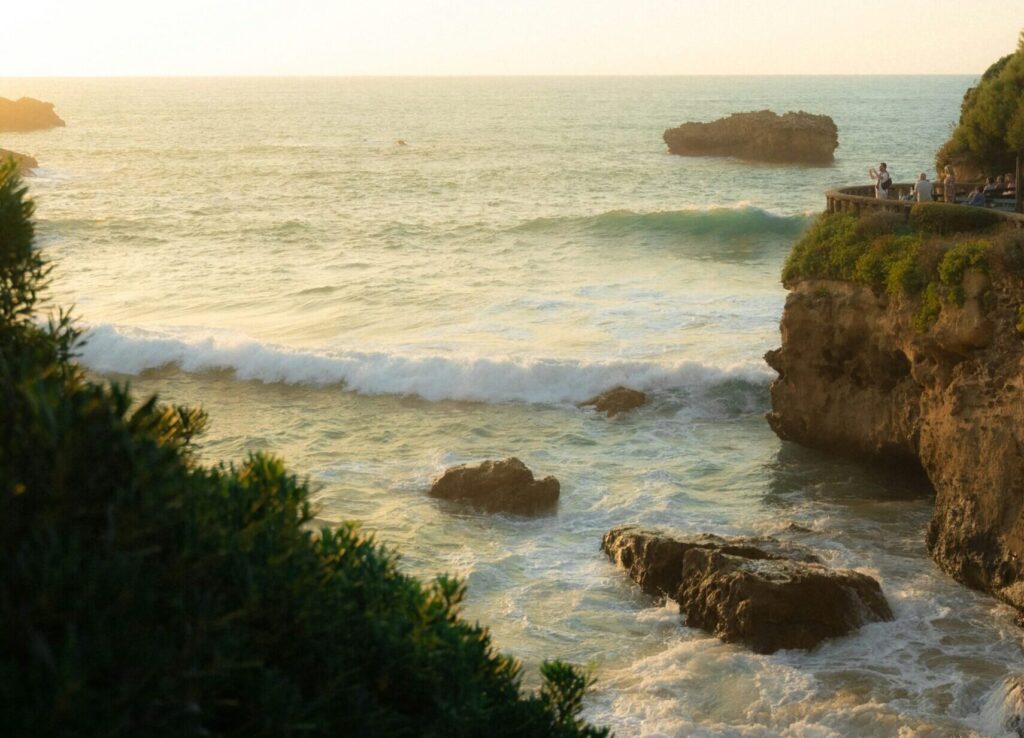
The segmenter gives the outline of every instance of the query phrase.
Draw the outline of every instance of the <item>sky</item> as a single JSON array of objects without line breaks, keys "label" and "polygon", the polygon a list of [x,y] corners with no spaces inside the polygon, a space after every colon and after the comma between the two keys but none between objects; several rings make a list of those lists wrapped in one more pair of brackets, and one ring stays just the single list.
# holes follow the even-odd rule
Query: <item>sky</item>
[{"label": "sky", "polygon": [[997,58],[1014,50],[1024,23],[1024,0],[565,0],[151,0],[6,0],[1,15],[5,29],[0,76],[383,75],[669,75],[746,74],[978,74]]}]

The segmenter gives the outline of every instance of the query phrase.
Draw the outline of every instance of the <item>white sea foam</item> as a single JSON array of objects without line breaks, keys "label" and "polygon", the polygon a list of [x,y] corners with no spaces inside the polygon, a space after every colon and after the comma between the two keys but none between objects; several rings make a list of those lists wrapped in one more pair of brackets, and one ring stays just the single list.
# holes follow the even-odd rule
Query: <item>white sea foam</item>
[{"label": "white sea foam", "polygon": [[134,375],[159,367],[174,366],[188,373],[231,370],[238,379],[323,386],[336,384],[362,394],[415,395],[431,401],[452,400],[495,402],[565,403],[582,401],[616,385],[625,385],[647,391],[672,390],[702,391],[731,381],[762,386],[773,376],[768,369],[752,363],[720,367],[696,361],[661,363],[650,361],[586,361],[551,359],[518,360],[432,355],[408,355],[385,352],[315,352],[259,342],[248,337],[205,331],[150,330],[102,323],[89,329],[80,359],[87,368],[98,372]]}]

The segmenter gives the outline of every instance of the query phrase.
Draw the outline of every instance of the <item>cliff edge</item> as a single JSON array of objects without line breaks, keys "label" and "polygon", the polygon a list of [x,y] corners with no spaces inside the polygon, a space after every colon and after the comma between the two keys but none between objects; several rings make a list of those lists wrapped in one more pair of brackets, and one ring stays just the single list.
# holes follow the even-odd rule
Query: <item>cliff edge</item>
[{"label": "cliff edge", "polygon": [[780,374],[772,386],[769,424],[781,438],[849,457],[893,463],[923,470],[936,492],[935,508],[926,543],[935,561],[954,578],[1024,610],[1024,230],[986,228],[983,232],[944,236],[913,226],[902,226],[888,213],[877,219],[825,215],[793,251],[783,277],[789,292],[781,323],[782,348],[767,353],[766,361]]},{"label": "cliff edge", "polygon": [[665,130],[663,138],[672,154],[687,156],[732,156],[746,160],[781,163],[830,164],[838,144],[838,129],[831,117],[803,112],[788,112],[781,116],[769,110],[739,113],[710,122],[690,122]]}]

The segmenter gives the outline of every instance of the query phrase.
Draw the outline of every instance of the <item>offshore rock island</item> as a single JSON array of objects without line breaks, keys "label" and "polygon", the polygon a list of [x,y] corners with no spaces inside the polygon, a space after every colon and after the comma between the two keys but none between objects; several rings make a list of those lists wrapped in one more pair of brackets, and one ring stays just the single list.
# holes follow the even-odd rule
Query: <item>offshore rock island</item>
[{"label": "offshore rock island", "polygon": [[[928,218],[912,216],[909,228],[886,212],[857,218],[849,214],[826,215],[796,247],[786,266],[784,282],[790,291],[781,322],[782,347],[767,354],[765,359],[779,374],[771,389],[770,425],[781,438],[845,456],[923,470],[936,493],[935,509],[926,539],[933,560],[958,581],[989,593],[1024,611],[1024,230],[1012,224],[949,237],[927,231]],[[955,207],[969,217],[973,210],[957,206],[927,206],[931,208]]]},{"label": "offshore rock island", "polygon": [[838,145],[838,129],[831,117],[803,112],[788,112],[781,116],[769,110],[739,113],[710,122],[688,122],[664,132],[663,138],[672,154],[687,156],[729,156],[751,161],[824,165],[832,163],[835,149]]},{"label": "offshore rock island", "polygon": [[65,121],[58,116],[54,110],[54,104],[27,97],[20,98],[16,101],[0,97],[0,132],[26,132],[66,126]]}]

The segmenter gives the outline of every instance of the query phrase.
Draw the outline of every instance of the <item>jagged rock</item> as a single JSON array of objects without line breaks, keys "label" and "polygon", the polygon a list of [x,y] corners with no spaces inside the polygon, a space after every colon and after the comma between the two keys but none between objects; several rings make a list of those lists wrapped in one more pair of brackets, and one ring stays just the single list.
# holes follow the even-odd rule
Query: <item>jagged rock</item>
[{"label": "jagged rock", "polygon": [[918,300],[892,298],[863,284],[808,279],[791,285],[781,323],[782,347],[765,355],[779,375],[771,387],[770,425],[781,438],[840,455],[923,471],[937,494],[926,543],[934,560],[960,583],[989,592],[1024,612],[1024,340],[1017,326],[1024,285],[1020,246],[1011,243],[1003,256],[991,255],[987,274],[967,272],[963,281],[964,305],[943,303],[937,323],[922,333],[915,325]]},{"label": "jagged rock", "polygon": [[0,132],[24,132],[66,126],[65,122],[55,113],[53,104],[32,98],[23,97],[15,101],[0,97]]},{"label": "jagged rock", "polygon": [[827,164],[833,161],[834,152],[838,145],[838,130],[830,116],[798,112],[788,112],[781,116],[769,110],[736,114],[707,123],[689,122],[665,131],[663,137],[671,153],[686,156],[732,156],[747,160],[786,163]]},{"label": "jagged rock", "polygon": [[649,594],[671,598],[677,602],[688,626],[704,629],[726,642],[741,642],[760,654],[788,648],[812,649],[824,639],[847,634],[868,622],[892,619],[891,611],[876,579],[852,570],[835,570],[822,565],[817,557],[802,547],[769,538],[724,538],[707,534],[688,537],[672,537],[660,532],[625,526],[608,531],[602,541],[602,550]]},{"label": "jagged rock", "polygon": [[531,470],[519,459],[513,457],[503,460],[488,460],[476,466],[461,465],[449,468],[433,484],[429,493],[432,497],[465,502],[477,507],[491,511],[503,511],[524,514],[534,514],[551,510],[557,505],[561,488],[558,481],[553,475],[536,481]]},{"label": "jagged rock", "polygon": [[5,149],[0,148],[0,162],[6,161],[9,158],[14,158],[19,171],[23,174],[27,174],[38,167],[38,161],[33,157]]},{"label": "jagged rock", "polygon": [[646,393],[640,391],[627,388],[623,386],[618,386],[579,404],[580,407],[593,406],[599,412],[606,412],[609,418],[631,410],[646,404],[647,399]]}]

